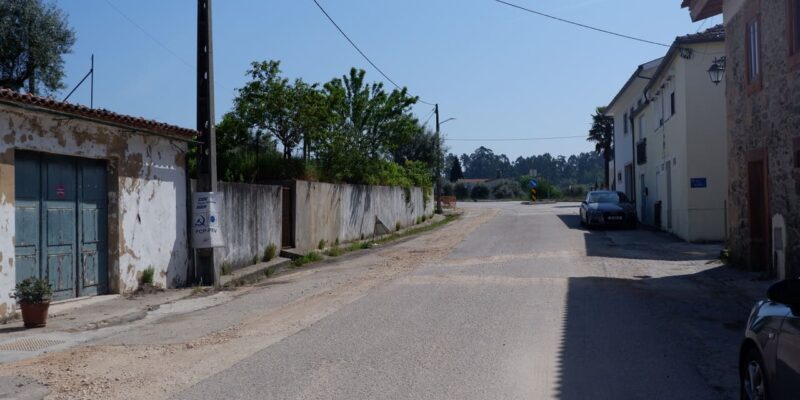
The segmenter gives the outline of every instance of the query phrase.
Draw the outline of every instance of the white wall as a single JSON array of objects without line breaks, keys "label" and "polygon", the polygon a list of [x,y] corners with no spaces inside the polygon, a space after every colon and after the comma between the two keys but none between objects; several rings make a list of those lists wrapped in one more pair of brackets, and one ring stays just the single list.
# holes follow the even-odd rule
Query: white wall
[{"label": "white wall", "polygon": [[14,306],[8,295],[15,285],[14,254],[15,219],[14,214],[14,150],[19,149],[87,158],[109,160],[110,176],[117,176],[117,186],[108,188],[117,198],[109,198],[109,285],[113,292],[124,292],[136,289],[139,277],[144,269],[152,266],[156,271],[155,281],[170,288],[185,283],[188,263],[186,211],[185,155],[187,146],[183,141],[135,133],[103,124],[0,104],[0,194],[0,315],[6,315]]}]

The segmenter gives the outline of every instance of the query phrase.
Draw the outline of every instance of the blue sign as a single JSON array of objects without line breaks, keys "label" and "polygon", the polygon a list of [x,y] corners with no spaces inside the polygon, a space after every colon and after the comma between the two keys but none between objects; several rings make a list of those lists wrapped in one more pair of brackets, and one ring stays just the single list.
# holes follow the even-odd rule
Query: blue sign
[{"label": "blue sign", "polygon": [[538,187],[538,183],[537,180],[533,179],[531,181],[530,179],[530,184],[531,188],[536,189]]},{"label": "blue sign", "polygon": [[707,186],[707,178],[691,178],[691,188],[706,188]]}]

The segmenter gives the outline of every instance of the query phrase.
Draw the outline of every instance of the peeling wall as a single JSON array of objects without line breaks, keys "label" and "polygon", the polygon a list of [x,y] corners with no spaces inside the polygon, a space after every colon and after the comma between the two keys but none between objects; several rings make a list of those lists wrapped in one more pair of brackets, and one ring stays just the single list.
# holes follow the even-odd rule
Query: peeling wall
[{"label": "peeling wall", "polygon": [[186,212],[185,155],[187,144],[182,141],[124,130],[116,127],[7,105],[0,105],[0,255],[0,304],[11,304],[8,295],[16,283],[13,266],[14,252],[14,149],[108,160],[109,186],[108,264],[110,291],[125,292],[135,290],[142,271],[151,266],[156,270],[155,281],[167,287],[179,286],[185,282],[188,266]]},{"label": "peeling wall", "polygon": [[223,194],[223,204],[221,212],[222,224],[226,246],[215,251],[216,262],[219,266],[227,263],[234,269],[251,265],[254,258],[261,260],[268,245],[273,244],[281,249],[281,224],[282,188],[278,186],[257,185],[219,182],[218,191]]},{"label": "peeling wall", "polygon": [[295,187],[295,247],[301,251],[308,251],[317,248],[320,240],[325,240],[329,245],[338,240],[342,243],[372,236],[375,232],[376,218],[390,230],[394,231],[398,222],[401,227],[407,227],[415,224],[418,218],[424,215],[431,216],[434,211],[433,196],[429,195],[426,204],[421,188],[412,188],[407,192],[405,188],[395,187],[350,185],[297,181]]}]

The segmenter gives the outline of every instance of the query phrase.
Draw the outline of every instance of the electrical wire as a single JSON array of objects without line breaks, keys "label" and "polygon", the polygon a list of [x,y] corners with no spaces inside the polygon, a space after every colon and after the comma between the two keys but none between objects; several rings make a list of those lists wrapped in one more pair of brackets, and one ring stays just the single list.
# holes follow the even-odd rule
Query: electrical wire
[{"label": "electrical wire", "polygon": [[425,118],[424,117],[425,121],[422,126],[423,128],[426,127],[430,120],[434,115],[435,114],[435,110],[436,109],[432,110],[431,111]]},{"label": "electrical wire", "polygon": [[547,18],[568,24],[595,31],[631,40],[669,48],[671,45],[623,34],[584,24],[558,17],[538,11],[534,10],[512,3],[502,0],[492,0],[498,3]]},{"label": "electrical wire", "polygon": [[549,137],[527,138],[523,138],[489,139],[446,139],[449,141],[472,142],[503,142],[526,141],[553,140],[584,138],[588,137],[585,135],[577,135],[573,136]]},{"label": "electrical wire", "polygon": [[194,66],[181,57],[175,52],[168,47],[162,42],[157,38],[137,23],[113,3],[109,0],[104,0],[111,8],[135,27],[143,33],[155,43],[178,60],[185,65],[191,69],[194,69]]},{"label": "electrical wire", "polygon": [[[340,33],[361,56],[378,72],[389,82],[398,89],[402,88],[393,80],[379,67],[368,57],[344,31],[335,21],[317,0],[312,0],[325,16],[334,26]],[[420,98],[418,98],[418,102],[424,104],[434,106],[435,104],[424,101]]]}]

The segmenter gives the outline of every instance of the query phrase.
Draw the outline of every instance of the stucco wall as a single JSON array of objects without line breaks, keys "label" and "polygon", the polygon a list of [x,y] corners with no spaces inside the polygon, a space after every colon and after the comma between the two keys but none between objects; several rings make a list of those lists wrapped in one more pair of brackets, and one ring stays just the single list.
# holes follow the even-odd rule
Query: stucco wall
[{"label": "stucco wall", "polygon": [[257,185],[219,182],[218,191],[223,193],[222,226],[225,238],[225,246],[214,253],[218,264],[228,263],[234,269],[250,265],[256,256],[260,261],[268,244],[275,244],[279,250],[281,246],[281,224],[282,188],[278,186]]},{"label": "stucco wall", "polygon": [[800,184],[793,175],[799,171],[793,171],[793,139],[800,137],[800,68],[790,66],[788,60],[786,5],[784,1],[760,1],[763,89],[750,94],[746,86],[745,27],[747,13],[744,9],[734,14],[726,14],[727,52],[727,89],[729,172],[730,189],[728,199],[729,242],[732,253],[732,261],[739,265],[765,271],[770,263],[769,259],[751,260],[750,247],[750,226],[748,204],[747,157],[753,150],[764,149],[767,153],[769,204],[769,220],[776,215],[781,214],[786,222],[786,265],[792,270],[785,276],[797,276],[800,272]]},{"label": "stucco wall", "polygon": [[321,239],[330,244],[336,241],[345,242],[372,236],[375,231],[376,218],[392,231],[398,222],[403,227],[412,226],[421,215],[432,215],[434,210],[432,195],[428,197],[428,203],[424,202],[422,188],[411,188],[409,192],[411,198],[407,199],[405,188],[395,187],[332,184],[314,182],[296,181],[295,186],[295,247],[301,251],[308,251],[316,248]]},{"label": "stucco wall", "polygon": [[108,263],[110,291],[124,292],[136,289],[141,271],[151,266],[156,270],[155,282],[170,287],[182,285],[186,279],[188,261],[186,215],[185,155],[187,146],[183,141],[138,133],[99,123],[8,105],[0,105],[0,215],[0,315],[5,314],[13,304],[8,296],[15,284],[14,257],[14,236],[15,228],[14,205],[14,153],[17,149],[95,159],[108,160],[109,176],[117,178],[109,185]]}]

